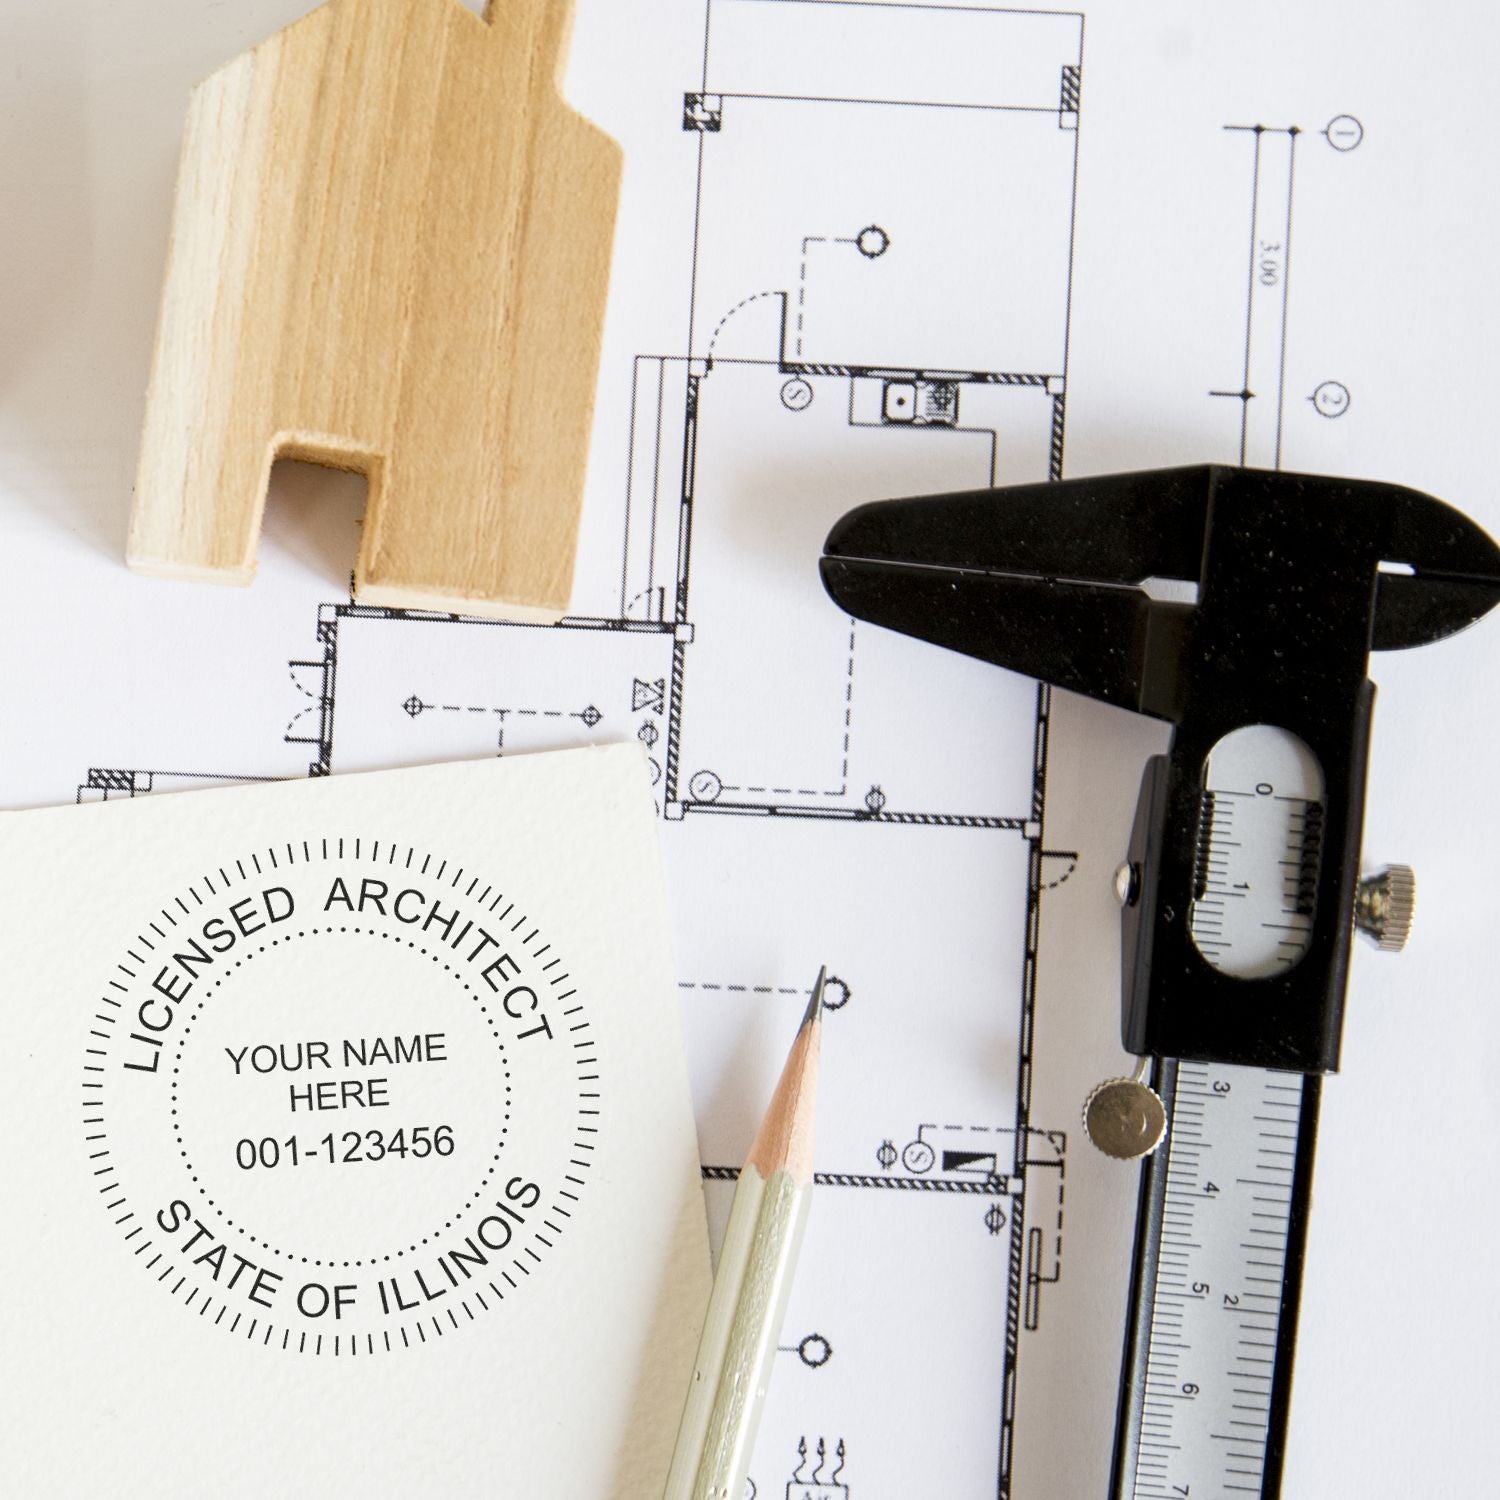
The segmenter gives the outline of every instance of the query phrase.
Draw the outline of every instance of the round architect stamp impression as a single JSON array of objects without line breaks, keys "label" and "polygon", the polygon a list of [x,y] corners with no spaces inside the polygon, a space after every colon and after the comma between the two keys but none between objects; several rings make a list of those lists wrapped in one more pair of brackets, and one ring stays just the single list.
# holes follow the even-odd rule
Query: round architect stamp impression
[{"label": "round architect stamp impression", "polygon": [[599,1061],[586,1009],[561,954],[526,913],[524,900],[441,858],[386,841],[322,837],[257,851],[210,871],[157,909],[102,983],[109,1028],[86,1068],[88,1150],[105,1207],[140,1266],[194,1314],[238,1337],[306,1355],[390,1352],[443,1338],[527,1292],[584,1200],[600,1117]]}]

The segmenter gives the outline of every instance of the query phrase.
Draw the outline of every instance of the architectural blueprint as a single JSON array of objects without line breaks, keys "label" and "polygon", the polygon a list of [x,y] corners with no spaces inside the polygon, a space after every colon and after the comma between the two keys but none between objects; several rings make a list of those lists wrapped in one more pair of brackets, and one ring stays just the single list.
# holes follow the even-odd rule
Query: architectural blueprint
[{"label": "architectural blueprint", "polygon": [[[721,1232],[736,1172],[819,964],[830,970],[815,1209],[751,1476],[759,1500],[1101,1496],[1107,1478],[1137,1177],[1087,1146],[1079,1108],[1094,1083],[1129,1069],[1118,1043],[1118,914],[1110,882],[1127,838],[1141,762],[1166,739],[1153,725],[851,621],[827,601],[814,565],[829,525],[861,501],[1183,461],[1368,474],[1430,490],[1497,528],[1500,505],[1474,447],[1495,388],[1482,334],[1500,315],[1485,265],[1496,209],[1478,58],[1493,47],[1495,23],[1449,6],[1446,28],[1338,8],[1092,4],[1080,11],[844,0],[580,0],[568,95],[626,146],[627,168],[573,608],[557,627],[517,626],[354,604],[346,588],[362,497],[358,482],[283,466],[274,477],[259,579],[245,593],[135,579],[120,560],[182,107],[190,83],[302,10],[299,0],[95,6],[85,65],[48,6],[27,5],[10,50],[29,72],[0,101],[0,192],[27,207],[1,260],[0,448],[5,628],[0,633],[0,801],[26,807],[636,738],[650,757],[669,883],[712,1234]],[[1481,909],[1497,822],[1481,686],[1494,651],[1476,636],[1410,662],[1383,657],[1366,851],[1415,863],[1425,891],[1412,953],[1355,965],[1344,1074],[1327,1088],[1286,1494],[1406,1495],[1421,1477],[1453,1491],[1489,1484],[1500,1449],[1477,1415],[1497,1313],[1462,1289],[1490,1220],[1463,1185],[1493,1174],[1500,1033],[1487,1011]],[[1435,1129],[1393,1132],[1388,1103],[1455,1069],[1462,1075]],[[1412,1024],[1417,1003],[1474,1044],[1457,1063]]]}]

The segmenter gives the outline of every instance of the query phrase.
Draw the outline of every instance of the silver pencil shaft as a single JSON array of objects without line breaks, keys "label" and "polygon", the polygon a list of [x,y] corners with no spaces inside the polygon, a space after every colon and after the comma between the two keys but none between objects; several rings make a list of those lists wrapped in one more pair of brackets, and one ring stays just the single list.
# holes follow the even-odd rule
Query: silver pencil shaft
[{"label": "silver pencil shaft", "polygon": [[765,1392],[790,1293],[811,1195],[811,1184],[799,1184],[787,1170],[777,1170],[765,1181],[751,1164],[740,1175],[664,1500],[740,1500],[743,1494]]}]

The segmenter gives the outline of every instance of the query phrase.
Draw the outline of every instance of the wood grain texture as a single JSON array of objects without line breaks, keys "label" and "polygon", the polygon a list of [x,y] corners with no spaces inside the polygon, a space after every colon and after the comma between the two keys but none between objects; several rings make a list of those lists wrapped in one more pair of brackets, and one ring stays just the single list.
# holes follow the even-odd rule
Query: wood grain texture
[{"label": "wood grain texture", "polygon": [[333,0],[209,77],[191,96],[130,536],[129,561],[137,570],[238,583],[251,580],[270,466],[283,456],[364,472],[370,492],[354,583],[360,601],[550,621],[568,609],[620,174],[619,146],[562,103],[557,83],[570,29],[572,0],[493,0],[484,20],[454,0]]},{"label": "wood grain texture", "polygon": [[772,1099],[747,1158],[747,1165],[753,1165],[767,1179],[779,1169],[788,1172],[796,1183],[804,1186],[812,1181],[816,1106],[820,1062],[822,977],[812,1003],[820,1008],[814,1013],[812,1006],[797,1034]]}]

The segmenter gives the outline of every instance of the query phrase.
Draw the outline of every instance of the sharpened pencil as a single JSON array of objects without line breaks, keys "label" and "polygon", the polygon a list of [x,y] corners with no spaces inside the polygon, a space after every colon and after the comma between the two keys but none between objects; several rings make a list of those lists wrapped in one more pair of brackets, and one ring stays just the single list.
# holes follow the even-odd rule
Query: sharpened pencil
[{"label": "sharpened pencil", "polygon": [[740,1173],[663,1500],[741,1500],[767,1386],[799,1253],[812,1191],[814,1123],[825,971],[821,970],[769,1108]]}]

